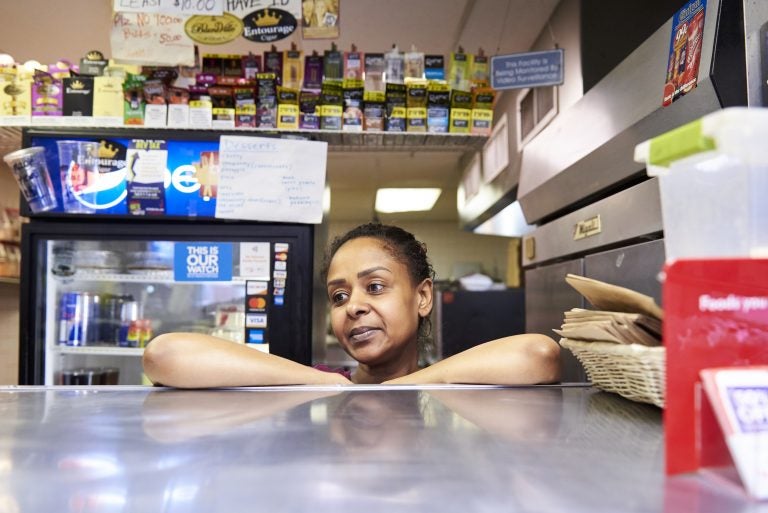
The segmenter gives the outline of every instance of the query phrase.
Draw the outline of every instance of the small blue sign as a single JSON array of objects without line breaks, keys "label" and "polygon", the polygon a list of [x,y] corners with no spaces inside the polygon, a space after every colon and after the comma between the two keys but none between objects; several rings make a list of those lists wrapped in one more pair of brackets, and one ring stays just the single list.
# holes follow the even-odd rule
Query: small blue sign
[{"label": "small blue sign", "polygon": [[231,281],[232,277],[233,257],[232,243],[184,242],[179,242],[174,245],[174,281]]},{"label": "small blue sign", "polygon": [[265,331],[261,329],[247,329],[247,342],[245,343],[252,344],[262,344],[266,342],[265,337]]},{"label": "small blue sign", "polygon": [[495,56],[491,57],[491,87],[497,90],[527,88],[562,84],[564,80],[564,49],[523,53]]}]

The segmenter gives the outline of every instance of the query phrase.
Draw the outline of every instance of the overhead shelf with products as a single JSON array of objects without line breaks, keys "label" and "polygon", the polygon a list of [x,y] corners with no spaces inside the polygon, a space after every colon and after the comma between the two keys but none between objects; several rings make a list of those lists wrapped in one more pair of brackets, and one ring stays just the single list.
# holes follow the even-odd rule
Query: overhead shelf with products
[{"label": "overhead shelf with products", "polygon": [[60,125],[49,126],[35,125],[27,127],[9,126],[0,127],[0,147],[14,148],[20,146],[22,128],[28,128],[49,132],[61,130],[82,132],[85,136],[90,133],[97,135],[107,130],[111,132],[121,132],[128,136],[131,132],[156,130],[160,133],[165,130],[197,132],[217,132],[224,134],[280,136],[297,137],[328,142],[330,151],[346,152],[363,151],[391,151],[420,149],[432,151],[448,151],[469,152],[481,150],[489,138],[485,135],[412,132],[350,132],[338,130],[284,130],[249,128],[239,128],[223,130],[186,128],[156,128],[140,126],[108,126]]}]

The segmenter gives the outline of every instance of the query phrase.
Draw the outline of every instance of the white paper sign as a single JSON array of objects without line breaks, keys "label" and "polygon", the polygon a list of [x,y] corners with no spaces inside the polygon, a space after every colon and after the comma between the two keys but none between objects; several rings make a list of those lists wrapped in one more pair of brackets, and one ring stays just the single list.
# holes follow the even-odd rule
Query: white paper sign
[{"label": "white paper sign", "polygon": [[185,17],[161,13],[117,12],[113,16],[113,24],[110,37],[112,57],[118,61],[157,65],[166,65],[175,66],[179,65],[190,66],[194,65],[194,44],[184,31]]},{"label": "white paper sign", "polygon": [[268,242],[258,243],[240,243],[240,276],[250,278],[259,278],[269,280],[270,272],[270,245]]},{"label": "white paper sign", "polygon": [[322,220],[322,208],[327,156],[327,142],[240,136],[221,136],[219,145],[220,173],[215,217],[219,218],[320,224]]},{"label": "white paper sign", "polygon": [[221,15],[223,12],[223,6],[224,0],[114,0],[113,9],[118,12],[138,12],[149,13],[160,12],[177,14],[182,15]]},{"label": "white paper sign", "polygon": [[274,8],[286,11],[292,14],[297,20],[301,20],[302,6],[301,0],[224,0],[223,9],[227,12],[231,13],[241,18],[257,10],[267,8]]}]

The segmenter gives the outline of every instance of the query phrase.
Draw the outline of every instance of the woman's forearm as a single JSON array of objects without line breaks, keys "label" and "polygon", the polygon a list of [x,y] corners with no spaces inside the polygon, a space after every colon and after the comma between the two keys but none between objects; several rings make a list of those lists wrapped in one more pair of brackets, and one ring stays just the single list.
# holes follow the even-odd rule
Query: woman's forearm
[{"label": "woman's forearm", "polygon": [[196,388],[305,384],[349,384],[348,380],[341,375],[319,371],[310,367],[233,342],[198,333],[170,333],[155,337],[145,350],[143,360],[145,374],[155,383],[182,388]]},{"label": "woman's forearm", "polygon": [[551,383],[559,381],[560,376],[560,349],[558,344],[550,338],[543,335],[533,334],[526,334],[507,337],[475,346],[409,375],[386,382],[396,384],[451,383],[514,385]]}]

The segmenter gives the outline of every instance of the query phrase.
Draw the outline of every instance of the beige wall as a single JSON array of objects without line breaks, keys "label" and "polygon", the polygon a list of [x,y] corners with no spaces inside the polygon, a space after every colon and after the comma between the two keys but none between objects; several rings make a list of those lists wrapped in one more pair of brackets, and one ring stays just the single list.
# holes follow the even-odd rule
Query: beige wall
[{"label": "beige wall", "polygon": [[0,340],[0,385],[18,385],[18,324],[19,320],[18,307],[18,285],[0,284],[0,329],[2,333]]},{"label": "beige wall", "polygon": [[[19,284],[0,283],[0,385],[13,385],[18,384],[19,307]],[[18,208],[19,192],[10,170],[3,161],[0,161],[0,207],[14,207]],[[0,144],[0,155],[4,155],[17,148],[11,147],[7,144]]]},{"label": "beige wall", "polygon": [[[458,279],[454,271],[463,267],[468,267],[472,264],[478,264],[484,273],[500,281],[504,281],[506,276],[509,244],[509,239],[505,237],[478,235],[459,230],[454,222],[398,222],[397,225],[413,233],[416,238],[427,245],[428,255],[439,280]],[[329,238],[342,234],[360,223],[351,222],[338,222],[329,224]],[[367,220],[360,220],[361,224]]]}]

